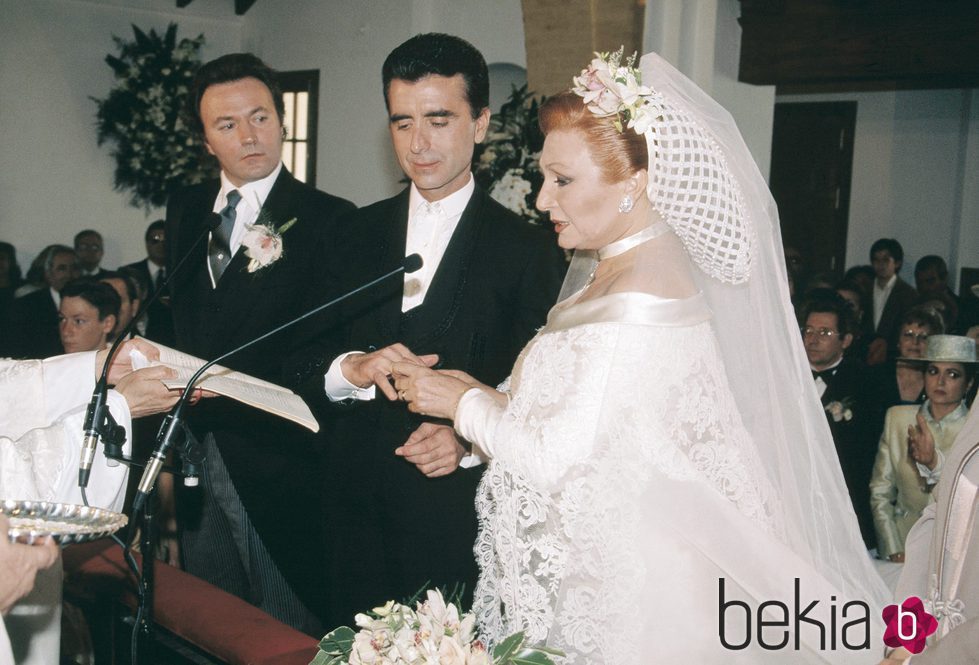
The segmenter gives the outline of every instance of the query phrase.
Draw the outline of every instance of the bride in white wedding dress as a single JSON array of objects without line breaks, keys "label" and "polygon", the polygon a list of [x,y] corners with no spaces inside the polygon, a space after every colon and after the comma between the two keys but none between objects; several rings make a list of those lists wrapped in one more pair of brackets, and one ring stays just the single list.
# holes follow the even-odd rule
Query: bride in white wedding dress
[{"label": "bride in white wedding dress", "polygon": [[476,499],[481,528],[475,550],[481,573],[474,600],[481,636],[492,643],[521,629],[535,642],[563,649],[568,663],[876,663],[882,650],[880,610],[888,595],[862,545],[826,421],[815,392],[789,300],[774,203],[729,114],[667,63],[652,53],[643,58],[640,73],[608,56],[597,58],[575,81],[574,92],[553,96],[540,110],[546,140],[540,162],[545,178],[536,206],[549,213],[562,247],[576,250],[560,301],[518,359],[509,380],[496,390],[461,374],[398,363],[393,372],[400,397],[416,412],[453,419],[458,432],[490,461]]}]

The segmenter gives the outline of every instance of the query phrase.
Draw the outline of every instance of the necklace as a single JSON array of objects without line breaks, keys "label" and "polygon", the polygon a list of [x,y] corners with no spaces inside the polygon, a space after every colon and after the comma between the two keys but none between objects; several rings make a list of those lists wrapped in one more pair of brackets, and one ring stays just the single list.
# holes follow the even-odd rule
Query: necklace
[{"label": "necklace", "polygon": [[663,221],[659,221],[642,229],[636,233],[611,243],[596,251],[599,262],[600,261],[620,255],[633,248],[661,235],[669,230],[668,225]]}]

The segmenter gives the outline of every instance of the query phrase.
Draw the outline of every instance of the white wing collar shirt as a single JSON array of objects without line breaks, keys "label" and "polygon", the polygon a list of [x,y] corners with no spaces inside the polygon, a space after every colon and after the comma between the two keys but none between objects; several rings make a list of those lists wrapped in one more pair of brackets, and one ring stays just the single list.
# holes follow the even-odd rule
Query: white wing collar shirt
[{"label": "white wing collar shirt", "polygon": [[[224,171],[221,172],[221,187],[213,207],[213,212],[219,214],[227,205],[228,194],[236,189],[241,195],[241,200],[237,203],[235,221],[230,240],[230,246],[232,257],[238,251],[241,246],[247,225],[255,223],[266,200],[282,168],[283,163],[279,162],[275,169],[265,178],[236,187],[227,177]],[[213,273],[208,263],[208,270],[211,278],[212,286],[216,286]]]},{"label": "white wing collar shirt", "polygon": [[[471,173],[468,182],[461,189],[438,201],[430,203],[426,201],[413,183],[410,190],[405,256],[417,253],[423,258],[423,267],[410,275],[406,274],[402,305],[402,312],[406,312],[422,304],[448,244],[475,189],[475,183]],[[324,384],[326,395],[334,402],[348,399],[369,400],[375,397],[375,387],[361,388],[353,385],[344,378],[339,365],[346,356],[356,352],[348,352],[334,359],[325,377]]]}]

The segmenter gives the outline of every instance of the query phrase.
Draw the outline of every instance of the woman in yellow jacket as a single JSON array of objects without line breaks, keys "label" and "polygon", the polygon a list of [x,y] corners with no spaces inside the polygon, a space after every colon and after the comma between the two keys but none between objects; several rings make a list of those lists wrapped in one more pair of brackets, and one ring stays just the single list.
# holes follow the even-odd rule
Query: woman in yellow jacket
[{"label": "woman in yellow jacket", "polygon": [[933,335],[928,338],[926,354],[919,360],[924,364],[926,401],[922,406],[910,405],[896,406],[888,409],[870,484],[871,506],[876,527],[879,557],[898,562],[904,562],[904,544],[908,533],[927,505],[933,500],[932,491],[940,476],[946,452],[950,449],[966,418],[968,411],[965,398],[973,383],[976,371],[976,344],[971,338],[951,335]]}]

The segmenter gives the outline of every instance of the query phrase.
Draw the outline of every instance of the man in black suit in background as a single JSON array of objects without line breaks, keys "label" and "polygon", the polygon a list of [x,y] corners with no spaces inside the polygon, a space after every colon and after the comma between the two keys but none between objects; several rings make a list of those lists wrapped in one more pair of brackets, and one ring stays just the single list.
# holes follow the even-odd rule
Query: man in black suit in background
[{"label": "man in black suit in background", "polygon": [[15,299],[11,307],[11,356],[15,358],[40,359],[64,353],[59,334],[59,323],[60,291],[70,281],[79,275],[79,266],[77,256],[72,248],[64,245],[52,245],[45,248],[44,269],[44,287]]},{"label": "man in black suit in background", "polygon": [[[144,238],[147,256],[144,260],[123,266],[119,269],[139,274],[141,281],[149,288],[144,297],[149,298],[162,286],[167,276],[167,250],[165,221],[161,219],[152,222],[145,231]],[[149,306],[143,329],[144,337],[171,347],[175,344],[170,298],[163,293],[161,296]]]},{"label": "man in black suit in background", "polygon": [[329,570],[325,592],[329,600],[327,626],[350,624],[354,616],[390,599],[404,600],[422,587],[463,585],[470,600],[477,573],[472,549],[477,531],[473,496],[483,467],[470,465],[474,459],[449,425],[411,414],[397,400],[388,378],[392,364],[402,359],[423,360],[466,371],[492,386],[505,379],[519,351],[543,322],[558,293],[564,262],[553,236],[502,207],[474,182],[470,167],[475,144],[484,140],[489,120],[487,67],[481,54],[469,43],[450,35],[426,34],[410,39],[391,52],[383,66],[384,91],[394,151],[412,185],[395,197],[366,207],[343,220],[341,249],[336,253],[338,278],[353,286],[396,266],[407,254],[420,253],[425,263],[419,272],[389,281],[345,306],[336,348],[322,356],[317,381],[333,402],[347,402],[350,408],[331,407],[324,448],[325,528]]},{"label": "man in black suit in background", "polygon": [[[334,220],[355,206],[298,181],[281,164],[283,101],[273,71],[252,54],[230,54],[202,65],[191,88],[189,115],[203,133],[206,149],[220,162],[221,179],[185,188],[172,196],[167,206],[166,239],[169,244],[170,270],[189,251],[192,255],[171,282],[172,306],[178,349],[210,360],[302,314],[312,302],[329,298],[324,259],[333,255]],[[181,548],[187,570],[249,601],[284,622],[316,635],[320,628],[312,615],[322,587],[318,580],[322,567],[302,543],[316,538],[317,491],[315,439],[293,423],[221,398],[205,401],[194,412],[191,423],[206,447],[207,457],[198,516],[186,524]],[[304,340],[302,330],[291,329],[228,359],[222,364],[266,380],[282,383],[282,359]],[[217,213],[222,223],[208,235],[207,220]],[[281,252],[276,251],[276,237],[281,237]]]},{"label": "man in black suit in background", "polygon": [[869,431],[873,419],[861,374],[862,366],[845,354],[852,342],[856,323],[852,310],[846,301],[831,289],[821,289],[810,294],[803,306],[802,336],[818,393],[826,414],[845,479],[865,544],[869,550],[877,546],[873,518],[870,507],[869,483],[877,450],[877,442]]}]

